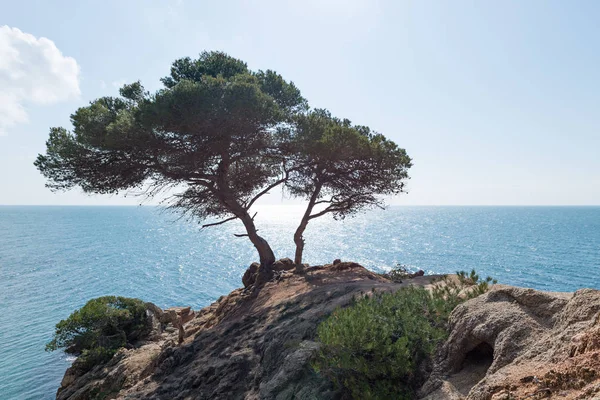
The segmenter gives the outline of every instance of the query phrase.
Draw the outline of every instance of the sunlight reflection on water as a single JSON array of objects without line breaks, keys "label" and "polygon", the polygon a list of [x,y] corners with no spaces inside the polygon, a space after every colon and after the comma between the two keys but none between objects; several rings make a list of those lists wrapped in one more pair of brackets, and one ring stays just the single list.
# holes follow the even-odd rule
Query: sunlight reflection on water
[{"label": "sunlight reflection on water", "polygon": [[[71,361],[60,353],[44,353],[44,345],[51,336],[54,324],[91,298],[111,294],[139,297],[163,307],[186,304],[199,309],[241,285],[241,277],[247,266],[258,257],[246,238],[235,238],[232,234],[243,232],[239,223],[233,222],[207,230],[154,207],[0,207],[0,303],[4,309],[0,316],[0,398],[52,399],[65,369]],[[550,290],[570,291],[583,287],[600,287],[600,207],[392,207],[387,211],[374,210],[343,221],[321,218],[311,221],[306,232],[305,261],[314,265],[338,258],[355,261],[375,270],[384,270],[401,263],[433,274],[476,268],[481,275],[492,275],[504,283]],[[293,256],[292,234],[303,211],[301,206],[263,206],[257,207],[256,223],[260,234],[268,240],[278,257]],[[27,316],[20,329],[14,329],[14,320],[22,321]]]}]

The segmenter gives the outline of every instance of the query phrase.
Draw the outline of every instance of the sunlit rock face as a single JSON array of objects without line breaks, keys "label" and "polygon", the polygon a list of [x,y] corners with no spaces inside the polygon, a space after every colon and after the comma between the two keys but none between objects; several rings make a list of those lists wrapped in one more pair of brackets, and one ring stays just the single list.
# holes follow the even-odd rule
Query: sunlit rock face
[{"label": "sunlit rock face", "polygon": [[452,330],[448,339],[438,353],[434,363],[434,370],[429,380],[421,390],[421,396],[426,399],[450,399],[489,400],[534,398],[590,399],[600,395],[600,291],[588,289],[580,290],[574,293],[560,293],[542,292],[528,289],[497,285],[491,291],[457,307],[451,315]]}]

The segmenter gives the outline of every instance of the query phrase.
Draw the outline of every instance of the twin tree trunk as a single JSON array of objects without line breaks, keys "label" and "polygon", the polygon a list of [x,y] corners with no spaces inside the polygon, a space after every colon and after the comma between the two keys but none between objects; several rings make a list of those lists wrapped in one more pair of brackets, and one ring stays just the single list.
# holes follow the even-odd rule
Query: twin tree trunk
[{"label": "twin tree trunk", "polygon": [[303,253],[305,241],[303,237],[303,234],[311,218],[311,214],[316,202],[319,197],[322,187],[322,183],[317,183],[309,201],[307,208],[304,214],[298,227],[295,232],[294,237],[294,241],[296,246],[294,262],[297,266],[301,266],[302,262]]},{"label": "twin tree trunk", "polygon": [[[242,221],[246,230],[248,237],[255,247],[259,255],[262,272],[266,274],[270,273],[270,267],[275,261],[275,256],[267,241],[258,235],[253,219],[247,211],[238,205],[235,215]],[[294,242],[296,246],[294,262],[299,267],[302,263],[303,253],[305,241],[302,235],[306,229],[316,202],[319,196],[322,186],[321,184],[317,184],[308,204],[300,223],[294,234]]]},{"label": "twin tree trunk", "polygon": [[[258,235],[256,227],[253,219],[248,212],[248,210],[243,207],[231,196],[226,183],[226,173],[225,162],[222,162],[220,167],[223,174],[220,181],[221,187],[225,193],[221,192],[220,199],[244,225],[247,235],[259,254],[261,267],[259,270],[259,277],[263,279],[268,278],[272,271],[271,266],[275,261],[275,255],[267,241]],[[306,210],[294,235],[294,241],[296,246],[294,262],[300,268],[302,261],[304,246],[304,242],[303,234],[311,218],[311,214],[318,199],[322,188],[322,183],[317,183],[311,196]]]}]

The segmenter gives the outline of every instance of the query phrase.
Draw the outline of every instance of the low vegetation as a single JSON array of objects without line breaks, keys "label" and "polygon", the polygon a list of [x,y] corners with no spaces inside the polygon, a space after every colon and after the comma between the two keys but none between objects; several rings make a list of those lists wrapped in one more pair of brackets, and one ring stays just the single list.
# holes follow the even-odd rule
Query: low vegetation
[{"label": "low vegetation", "polygon": [[412,399],[415,390],[424,382],[432,354],[448,333],[448,318],[452,310],[459,304],[488,290],[490,283],[497,283],[491,278],[481,280],[475,271],[468,273],[460,271],[456,278],[446,277],[436,283],[431,291],[418,287],[406,287],[394,293],[372,293],[355,300],[350,307],[337,310],[318,326],[317,334],[322,346],[313,363],[315,370],[331,380],[349,396],[355,399]]},{"label": "low vegetation", "polygon": [[143,301],[131,298],[111,296],[105,296],[88,301],[81,309],[75,311],[66,319],[59,322],[56,326],[54,337],[46,346],[46,351],[52,351],[63,348],[67,353],[79,356],[75,365],[84,370],[90,369],[95,365],[108,361],[115,354],[117,350],[142,338],[149,333],[151,328],[146,313],[146,307]]},{"label": "low vegetation", "polygon": [[382,276],[394,282],[398,283],[402,283],[403,280],[410,278],[411,274],[407,266],[398,263],[397,267],[392,269],[388,272],[380,274]]}]

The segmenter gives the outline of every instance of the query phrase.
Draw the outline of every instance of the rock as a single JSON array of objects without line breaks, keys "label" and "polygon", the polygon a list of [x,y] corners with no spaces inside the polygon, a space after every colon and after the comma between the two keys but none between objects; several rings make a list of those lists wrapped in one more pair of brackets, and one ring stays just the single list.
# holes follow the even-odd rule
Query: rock
[{"label": "rock", "polygon": [[73,367],[69,367],[66,371],[61,382],[60,387],[61,389],[69,386],[72,385],[75,380],[80,374],[77,374]]},{"label": "rock", "polygon": [[173,338],[175,334],[179,334],[180,344],[185,334],[184,325],[194,319],[196,313],[189,307],[173,307],[163,310],[151,302],[145,303],[147,316],[150,320],[152,331],[132,346],[120,349],[107,363],[95,366],[90,370],[81,370],[78,366],[76,361],[66,372],[57,393],[57,399],[87,399],[92,393],[115,393],[124,388],[129,388],[155,371],[157,357],[162,350],[175,344]]},{"label": "rock", "polygon": [[67,371],[56,396],[57,400],[83,400],[97,397],[98,393],[114,394],[122,390],[130,388],[142,381],[154,371],[158,357],[163,348],[159,344],[152,342],[132,350],[120,349],[107,364],[96,366],[90,371],[82,375],[77,372],[74,367],[70,367]]},{"label": "rock", "polygon": [[332,264],[335,265],[339,264],[341,263],[341,259],[335,259]]},{"label": "rock", "polygon": [[[298,381],[301,380],[300,376],[304,373],[309,360],[318,349],[319,345],[315,342],[311,341],[303,341],[298,344],[296,349],[285,357],[282,363],[278,366],[277,370],[269,380],[260,384],[259,391],[263,397],[272,398],[279,398],[286,397],[281,395]],[[293,389],[290,394],[289,398],[293,398]]]},{"label": "rock", "polygon": [[192,311],[190,306],[186,307],[171,307],[165,310],[165,313],[169,313],[174,312],[176,316],[180,319],[179,323],[184,324],[192,320],[195,316],[195,314],[193,310]]},{"label": "rock", "polygon": [[[573,293],[552,293],[495,284],[489,292],[458,306],[451,314],[450,321],[452,328],[448,339],[436,355],[432,374],[419,393],[424,398],[454,400],[456,392],[461,394],[461,399],[475,400],[531,398],[538,395],[546,398],[587,399],[586,390],[592,390],[600,384],[600,374],[585,371],[600,371],[600,329],[600,291],[587,289]],[[453,397],[439,392],[444,386],[449,394],[454,389]]]},{"label": "rock", "polygon": [[245,272],[242,278],[242,282],[244,286],[246,288],[254,284],[255,283],[259,268],[260,268],[260,264],[255,262],[250,265],[250,266]]},{"label": "rock", "polygon": [[331,265],[330,270],[335,271],[343,271],[351,269],[360,268],[365,268],[360,265],[356,263],[352,262],[339,262],[341,263]]},{"label": "rock", "polygon": [[[248,269],[245,272],[242,278],[242,282],[246,288],[250,286],[255,285],[261,286],[270,280],[273,279],[274,273],[280,273],[285,271],[289,271],[293,270],[296,266],[292,260],[288,258],[284,258],[275,262],[267,273],[260,277],[259,276],[260,263],[252,263]],[[256,281],[260,279],[260,282]]]},{"label": "rock", "polygon": [[293,270],[295,267],[294,261],[288,258],[284,258],[275,262],[272,267],[273,271],[279,271],[277,272]]},{"label": "rock", "polygon": [[174,327],[178,329],[178,343],[180,344],[184,342],[185,336],[185,331],[184,324],[188,322],[193,319],[195,315],[190,307],[172,307],[165,310],[165,315],[168,315],[168,321],[171,322]]},{"label": "rock", "polygon": [[463,400],[464,396],[451,384],[448,382],[444,381],[439,388],[432,393],[421,399],[422,400]]}]

